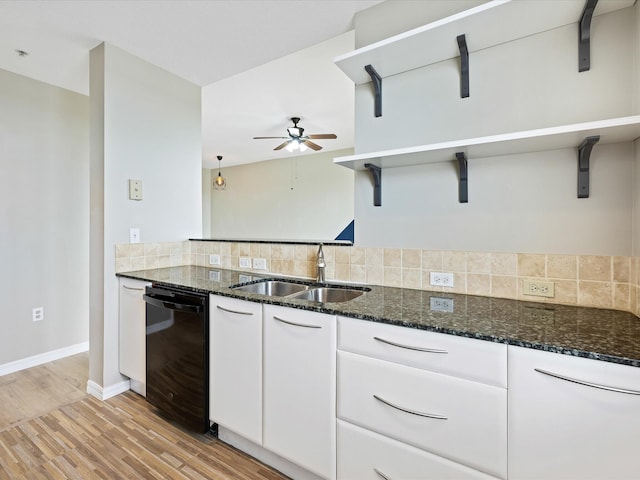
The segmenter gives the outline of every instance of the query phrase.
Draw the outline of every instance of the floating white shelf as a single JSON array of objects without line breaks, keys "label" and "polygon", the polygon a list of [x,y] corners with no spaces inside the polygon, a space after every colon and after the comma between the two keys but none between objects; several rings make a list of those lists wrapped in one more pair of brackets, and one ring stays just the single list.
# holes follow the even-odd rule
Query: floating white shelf
[{"label": "floating white shelf", "polygon": [[364,164],[368,163],[385,168],[452,161],[456,160],[456,152],[464,152],[469,161],[481,158],[579,147],[586,137],[600,135],[598,145],[633,141],[640,137],[640,115],[532,130],[429,144],[411,147],[372,152],[335,158],[334,163],[353,169],[364,170]]},{"label": "floating white shelf", "polygon": [[[372,44],[335,58],[334,63],[358,85],[370,82],[371,78],[363,67],[371,64],[382,78],[457,57],[460,54],[456,40],[457,35],[465,34],[470,53],[538,33],[578,22],[584,7],[584,1],[576,0],[494,0],[476,7]],[[634,5],[634,0],[607,0],[598,2],[594,14],[599,15]]]}]

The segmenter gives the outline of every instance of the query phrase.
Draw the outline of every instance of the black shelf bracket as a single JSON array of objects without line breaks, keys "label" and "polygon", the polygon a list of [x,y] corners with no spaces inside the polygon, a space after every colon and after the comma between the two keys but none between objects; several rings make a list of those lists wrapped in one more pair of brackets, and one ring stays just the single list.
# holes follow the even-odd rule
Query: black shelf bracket
[{"label": "black shelf bracket", "polygon": [[469,97],[469,55],[466,40],[466,36],[467,35],[463,34],[456,37],[460,54],[460,66],[461,70],[460,85],[460,94],[461,98]]},{"label": "black shelf bracket", "polygon": [[382,172],[381,168],[375,165],[367,163],[363,166],[368,169],[373,179],[374,183],[374,193],[373,206],[381,206],[381,186]]},{"label": "black shelf bracket", "polygon": [[598,0],[586,0],[579,22],[579,72],[587,71],[590,70],[590,49],[591,23],[592,17],[597,4]]},{"label": "black shelf bracket", "polygon": [[458,161],[459,167],[459,183],[458,187],[459,193],[459,203],[468,203],[468,169],[467,158],[463,152],[458,152],[455,154]]},{"label": "black shelf bracket", "polygon": [[364,67],[366,71],[370,76],[373,84],[374,90],[374,114],[376,118],[382,116],[382,79],[378,73],[375,70],[372,65],[369,64]]},{"label": "black shelf bracket", "polygon": [[590,157],[593,146],[599,141],[600,136],[590,136],[586,138],[578,148],[578,187],[577,198],[589,198],[589,191],[590,161]]}]

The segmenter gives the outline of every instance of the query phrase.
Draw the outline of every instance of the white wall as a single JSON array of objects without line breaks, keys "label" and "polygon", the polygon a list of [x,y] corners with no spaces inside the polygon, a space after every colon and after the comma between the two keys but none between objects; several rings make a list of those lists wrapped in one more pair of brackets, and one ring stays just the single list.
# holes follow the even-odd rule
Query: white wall
[{"label": "white wall", "polygon": [[[367,172],[358,172],[356,176],[356,243],[360,246],[394,246],[491,251],[626,255],[631,253],[633,193],[633,152],[630,144],[613,146],[595,145],[592,157],[591,198],[577,200],[576,195],[577,153],[573,150],[476,160],[469,158],[469,204],[457,203],[457,167],[452,163],[383,170],[383,207],[372,207],[371,181]],[[634,7],[593,18],[591,51],[592,65],[590,72],[579,73],[577,67],[577,26],[570,25],[473,53],[470,58],[470,98],[461,99],[459,95],[459,59],[454,59],[383,79],[383,117],[373,117],[372,86],[368,84],[356,88],[356,149],[358,153],[630,115],[633,111],[634,71]],[[366,20],[356,23],[363,29],[375,30],[381,21],[394,18],[388,11],[395,2],[385,2],[376,16],[376,5],[368,10]]]},{"label": "white wall", "polygon": [[212,216],[211,212],[212,208],[211,201],[211,187],[214,176],[213,171],[210,169],[203,168],[202,173],[202,234],[203,238],[211,238],[211,222]]},{"label": "white wall", "polygon": [[[3,310],[0,320],[0,365],[88,341],[89,329],[88,274],[89,170],[89,102],[86,96],[55,87],[15,74],[0,70],[0,228],[0,304]],[[32,323],[33,307],[44,307],[45,321]]]},{"label": "white wall", "polygon": [[[226,168],[222,167],[222,174],[227,181],[227,190],[211,192],[211,238],[305,240],[332,240],[354,219],[353,171],[334,164],[332,158],[353,153],[352,148],[272,160]],[[217,169],[212,171],[212,179],[217,176]],[[211,181],[208,187],[212,189]]]},{"label": "white wall", "polygon": [[[640,138],[634,142],[634,151],[635,155],[634,168],[634,201],[633,230],[633,249],[632,254],[636,256],[640,255]],[[634,63],[635,67],[634,82],[635,86],[634,91],[634,115],[640,115],[640,5],[637,1],[634,7],[635,30],[634,53]]]},{"label": "white wall", "polygon": [[[91,321],[91,359],[90,380],[104,388],[122,381],[118,370],[118,284],[115,274],[115,244],[129,242],[129,227],[140,227],[141,242],[167,242],[202,236],[202,190],[200,88],[113,46],[102,44],[91,51],[91,86],[92,104],[91,174],[92,178],[92,214],[97,220],[92,226],[91,251],[91,268],[92,308]],[[143,201],[128,200],[128,179],[143,180]],[[94,353],[94,345],[100,342],[103,352]]]}]

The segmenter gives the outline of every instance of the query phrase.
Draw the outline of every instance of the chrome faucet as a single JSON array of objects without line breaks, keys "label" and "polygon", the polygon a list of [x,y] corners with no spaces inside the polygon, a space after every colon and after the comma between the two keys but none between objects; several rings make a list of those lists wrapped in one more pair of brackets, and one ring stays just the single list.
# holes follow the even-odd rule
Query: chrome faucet
[{"label": "chrome faucet", "polygon": [[319,283],[325,283],[325,272],[326,264],[324,259],[323,246],[320,242],[317,255],[317,259],[316,263],[317,271],[316,281]]}]

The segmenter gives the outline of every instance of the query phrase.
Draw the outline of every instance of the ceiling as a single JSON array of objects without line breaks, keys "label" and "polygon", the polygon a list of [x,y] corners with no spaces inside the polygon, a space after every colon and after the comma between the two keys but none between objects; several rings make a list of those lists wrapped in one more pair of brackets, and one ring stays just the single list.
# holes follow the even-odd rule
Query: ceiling
[{"label": "ceiling", "polygon": [[[332,58],[353,49],[353,21],[355,13],[382,0],[72,0],[1,0],[0,8],[0,68],[84,94],[89,93],[89,50],[103,42],[107,42],[198,85],[203,87],[203,160],[206,167],[217,166],[216,155],[224,155],[223,166],[293,155],[285,150],[273,152],[278,141],[252,140],[253,136],[284,136],[291,116],[299,116],[306,133],[336,133],[339,139],[318,141],[326,151],[353,146],[353,84],[333,65]],[[16,49],[28,52],[26,56],[18,56]]]}]

